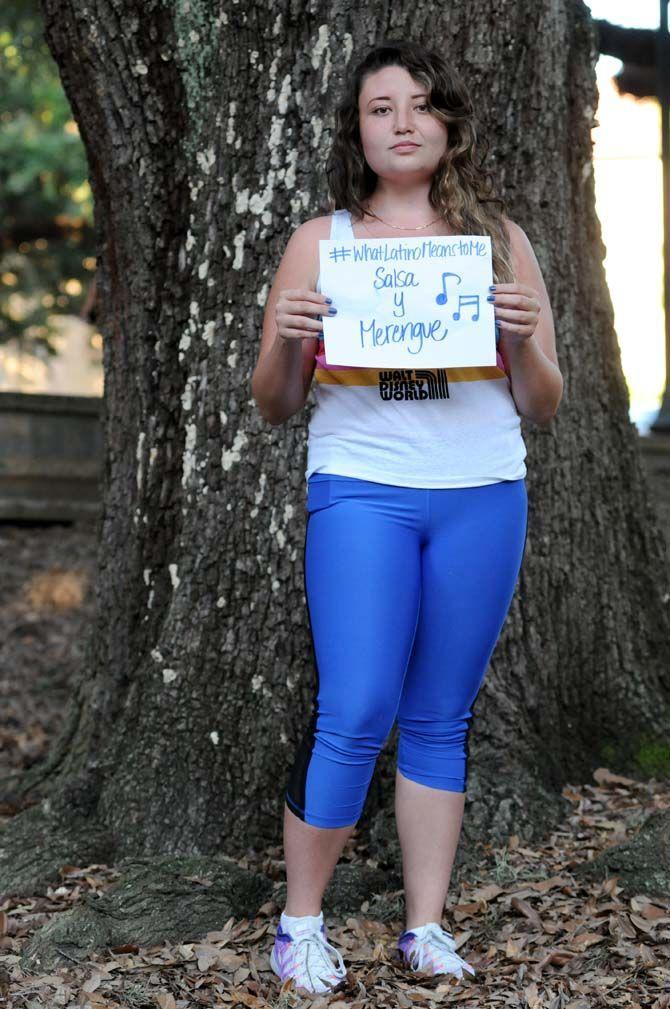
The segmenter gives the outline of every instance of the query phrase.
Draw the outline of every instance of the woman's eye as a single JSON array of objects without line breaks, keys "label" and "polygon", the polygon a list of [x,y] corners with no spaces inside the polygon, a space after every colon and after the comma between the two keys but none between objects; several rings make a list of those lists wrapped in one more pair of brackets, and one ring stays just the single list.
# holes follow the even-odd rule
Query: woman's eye
[{"label": "woman's eye", "polygon": [[[380,107],[373,108],[373,115],[381,111],[386,111],[389,107]],[[414,108],[420,109],[424,109],[428,110],[429,108],[428,104],[422,103]]]}]

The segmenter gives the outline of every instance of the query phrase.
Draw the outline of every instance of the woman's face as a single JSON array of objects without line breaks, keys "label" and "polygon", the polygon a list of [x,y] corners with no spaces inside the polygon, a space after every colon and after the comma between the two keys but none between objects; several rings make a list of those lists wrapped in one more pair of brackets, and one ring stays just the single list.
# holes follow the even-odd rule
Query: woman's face
[{"label": "woman's face", "polygon": [[[398,66],[388,66],[367,75],[363,82],[359,96],[359,124],[364,156],[372,171],[384,178],[412,177],[416,179],[432,177],[447,145],[447,127],[428,108],[428,88],[412,78],[405,68]],[[414,146],[396,147],[400,142],[410,143]]]}]

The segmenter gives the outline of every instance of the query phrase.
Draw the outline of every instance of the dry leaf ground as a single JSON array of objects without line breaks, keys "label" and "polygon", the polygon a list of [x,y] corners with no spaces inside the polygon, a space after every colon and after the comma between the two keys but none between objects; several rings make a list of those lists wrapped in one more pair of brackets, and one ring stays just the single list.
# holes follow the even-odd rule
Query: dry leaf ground
[{"label": "dry leaf ground", "polygon": [[[601,768],[594,783],[563,790],[574,806],[570,817],[539,847],[527,848],[513,835],[505,847],[488,851],[478,874],[450,895],[444,920],[455,936],[461,952],[477,970],[476,978],[418,977],[394,962],[394,941],[403,924],[402,919],[382,923],[367,916],[369,901],[362,904],[360,913],[345,920],[325,915],[331,941],[341,949],[349,973],[341,991],[323,998],[296,991],[291,981],[282,986],[270,969],[268,960],[281,906],[269,900],[252,919],[222,921],[220,930],[180,944],[105,950],[49,974],[25,975],[19,964],[20,953],[35,930],[82,899],[84,893],[101,893],[118,877],[112,866],[63,867],[61,885],[31,899],[4,898],[0,923],[0,1005],[35,1007],[69,1006],[140,1009],[183,1009],[194,1006],[247,1006],[262,1009],[328,1005],[351,1009],[373,1009],[466,1003],[470,1007],[527,1007],[533,1009],[595,1009],[619,1006],[634,1009],[670,1009],[670,899],[650,899],[642,893],[625,899],[615,877],[587,885],[576,880],[571,870],[605,848],[631,836],[639,822],[654,811],[670,808],[670,784],[627,782]],[[239,861],[246,868],[270,870],[279,887],[284,874],[280,847]],[[353,836],[346,855],[356,861],[358,840]]]}]

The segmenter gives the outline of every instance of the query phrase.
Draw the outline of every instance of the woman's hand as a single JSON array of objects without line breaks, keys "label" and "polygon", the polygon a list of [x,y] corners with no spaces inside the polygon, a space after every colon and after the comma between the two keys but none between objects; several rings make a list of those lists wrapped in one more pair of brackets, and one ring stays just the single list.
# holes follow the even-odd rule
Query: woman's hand
[{"label": "woman's hand", "polygon": [[534,335],[539,320],[541,307],[538,292],[528,285],[517,283],[491,285],[490,289],[491,293],[488,298],[494,304],[495,320],[500,327],[501,337],[505,336],[508,343],[521,343]]},{"label": "woman's hand", "polygon": [[321,336],[323,329],[322,314],[326,311],[334,316],[336,309],[331,306],[332,300],[319,292],[299,289],[297,290],[282,290],[279,294],[276,306],[276,321],[277,331],[280,337],[285,340],[295,340]]}]

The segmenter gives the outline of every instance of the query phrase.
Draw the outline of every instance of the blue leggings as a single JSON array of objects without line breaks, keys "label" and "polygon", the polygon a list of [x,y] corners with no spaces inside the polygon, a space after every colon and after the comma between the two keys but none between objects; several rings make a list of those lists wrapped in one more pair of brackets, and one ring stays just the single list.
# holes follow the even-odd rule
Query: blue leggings
[{"label": "blue leggings", "polygon": [[465,793],[471,711],[508,612],[525,550],[527,523],[527,497],[524,479],[463,488],[416,489],[317,472],[308,481],[304,568],[305,586],[316,673],[312,721],[296,755],[285,796],[289,809],[306,823],[327,829],[355,824],[362,811],[379,753],[398,716],[398,769],[403,776],[428,787]]}]

